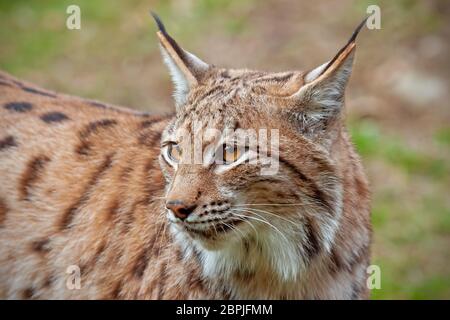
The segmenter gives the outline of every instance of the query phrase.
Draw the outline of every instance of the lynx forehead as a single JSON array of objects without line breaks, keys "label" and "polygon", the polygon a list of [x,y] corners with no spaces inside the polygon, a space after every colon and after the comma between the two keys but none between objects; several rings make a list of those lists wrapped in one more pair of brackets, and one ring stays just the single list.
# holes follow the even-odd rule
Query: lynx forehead
[{"label": "lynx forehead", "polygon": [[[214,67],[181,48],[168,32],[155,14],[161,51],[174,83],[175,113],[161,116],[134,112],[127,109],[47,91],[0,73],[0,198],[0,298],[172,299],[226,298],[237,299],[357,299],[368,298],[369,292],[365,285],[366,269],[369,263],[371,233],[368,185],[359,160],[350,141],[343,121],[344,93],[350,74],[355,52],[355,40],[363,21],[346,45],[329,61],[310,71],[267,72]],[[74,265],[80,267],[82,288],[72,291],[67,286],[67,268]],[[249,136],[239,140],[238,132],[254,132],[257,137]],[[191,161],[196,149],[200,150],[200,163]],[[269,174],[262,173],[274,163],[278,166]],[[201,143],[193,143],[197,137],[202,137]]]}]

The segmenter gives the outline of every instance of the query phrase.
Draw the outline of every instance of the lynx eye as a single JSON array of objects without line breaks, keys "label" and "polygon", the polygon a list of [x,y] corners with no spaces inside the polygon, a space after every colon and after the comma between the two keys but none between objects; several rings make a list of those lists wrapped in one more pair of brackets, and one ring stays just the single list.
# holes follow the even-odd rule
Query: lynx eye
[{"label": "lynx eye", "polygon": [[234,162],[240,158],[242,154],[242,151],[240,147],[234,144],[231,145],[223,144],[222,148],[223,160],[224,164],[229,164]]},{"label": "lynx eye", "polygon": [[168,145],[167,153],[169,158],[173,161],[177,163],[180,160],[182,153],[181,149],[178,144],[174,143],[172,143]]}]

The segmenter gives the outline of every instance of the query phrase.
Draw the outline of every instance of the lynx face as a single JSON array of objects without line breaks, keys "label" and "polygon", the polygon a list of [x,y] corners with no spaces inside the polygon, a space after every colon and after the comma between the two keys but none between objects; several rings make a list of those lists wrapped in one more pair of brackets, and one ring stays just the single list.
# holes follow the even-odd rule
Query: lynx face
[{"label": "lynx face", "polygon": [[[166,130],[163,136],[160,161],[168,182],[166,198],[167,215],[176,232],[182,233],[209,249],[215,249],[257,236],[263,238],[266,232],[277,234],[282,237],[280,229],[289,230],[291,225],[302,219],[297,213],[310,202],[310,210],[325,211],[314,197],[320,192],[309,177],[301,180],[296,176],[297,171],[304,171],[311,175],[320,170],[329,176],[318,182],[329,185],[329,195],[324,193],[322,201],[332,201],[337,188],[331,166],[328,162],[326,154],[296,130],[291,121],[280,109],[284,96],[268,95],[265,90],[270,84],[272,91],[281,90],[290,81],[301,79],[301,74],[292,72],[277,74],[267,74],[260,72],[225,70],[214,70],[205,82],[191,91],[184,105],[180,107],[176,119]],[[297,155],[292,161],[297,163],[290,167],[284,154],[292,148],[306,154]],[[250,136],[249,131],[257,136],[252,145],[244,138]],[[320,168],[308,153],[313,152],[319,162]],[[263,168],[275,168],[270,174],[264,173]],[[263,154],[262,150],[273,150],[274,154]],[[262,128],[266,136],[258,134]],[[279,165],[280,158],[285,164]],[[279,139],[280,131],[283,139]]]},{"label": "lynx face", "polygon": [[[336,232],[342,208],[342,186],[332,153],[332,144],[340,134],[341,119],[340,114],[345,86],[350,73],[354,51],[354,37],[333,60],[309,72],[270,73],[253,71],[220,69],[207,64],[178,46],[159,21],[161,50],[174,80],[177,117],[163,133],[160,162],[167,181],[166,205],[168,218],[176,235],[183,242],[190,242],[210,250],[233,248],[233,252],[244,246],[262,247],[270,243],[270,250],[281,250],[294,266],[304,266],[321,249],[329,250]],[[240,131],[257,133],[261,130],[270,133],[271,139],[258,137],[251,147],[241,143],[249,140],[236,138]],[[277,168],[269,174],[261,173],[268,165]],[[261,156],[261,150],[272,150]],[[225,135],[225,130],[236,134]],[[288,252],[290,247],[296,253]]]}]

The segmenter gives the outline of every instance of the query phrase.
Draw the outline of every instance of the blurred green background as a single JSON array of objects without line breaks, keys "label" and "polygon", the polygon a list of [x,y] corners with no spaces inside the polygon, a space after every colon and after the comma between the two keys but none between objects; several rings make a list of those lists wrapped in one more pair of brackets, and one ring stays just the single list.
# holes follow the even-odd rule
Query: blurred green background
[{"label": "blurred green background", "polygon": [[[149,8],[159,13],[171,34],[186,48],[208,62],[219,66],[279,71],[291,69],[309,69],[330,59],[346,41],[354,28],[365,15],[368,4],[379,4],[382,15],[382,30],[363,30],[358,41],[357,57],[347,94],[347,118],[354,142],[362,156],[372,186],[374,235],[373,262],[382,268],[382,288],[371,293],[373,299],[450,299],[450,135],[449,76],[450,1],[363,1],[233,0],[126,1],[86,0],[9,1],[0,0],[0,68],[16,76],[53,90],[160,113],[172,108],[170,79],[159,55],[153,22],[148,15]],[[67,16],[66,9],[72,3],[81,7],[81,30],[68,30],[65,25]]]}]

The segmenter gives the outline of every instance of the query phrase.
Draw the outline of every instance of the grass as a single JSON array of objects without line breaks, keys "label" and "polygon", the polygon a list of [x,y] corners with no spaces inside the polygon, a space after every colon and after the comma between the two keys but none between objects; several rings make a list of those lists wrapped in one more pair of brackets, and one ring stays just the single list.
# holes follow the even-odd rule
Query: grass
[{"label": "grass", "polygon": [[[449,256],[447,252],[450,229],[450,212],[447,196],[443,190],[449,190],[449,161],[439,155],[433,155],[406,147],[407,143],[399,137],[383,133],[381,129],[375,122],[366,120],[351,124],[351,131],[355,145],[366,162],[376,162],[389,169],[378,174],[385,175],[393,172],[401,182],[397,185],[378,185],[373,196],[372,220],[374,227],[375,238],[374,245],[374,263],[380,266],[382,271],[382,290],[372,290],[372,299],[427,299],[431,298],[444,299],[450,296],[450,277],[446,263]],[[423,264],[440,265],[432,274],[428,274]]]},{"label": "grass", "polygon": [[[408,174],[415,175],[421,175],[435,179],[447,179],[450,173],[450,168],[447,159],[429,155],[413,149],[406,146],[406,142],[401,140],[399,137],[394,137],[382,134],[380,129],[374,122],[368,121],[363,121],[358,123],[353,123],[351,127],[351,132],[353,140],[359,153],[364,156],[369,157],[376,157],[384,159],[387,162],[398,167]],[[440,131],[436,138],[439,141],[445,144],[447,131]]]},{"label": "grass", "polygon": [[450,147],[450,127],[446,127],[448,128],[443,128],[437,131],[435,135],[435,140],[442,145],[448,147]]}]

